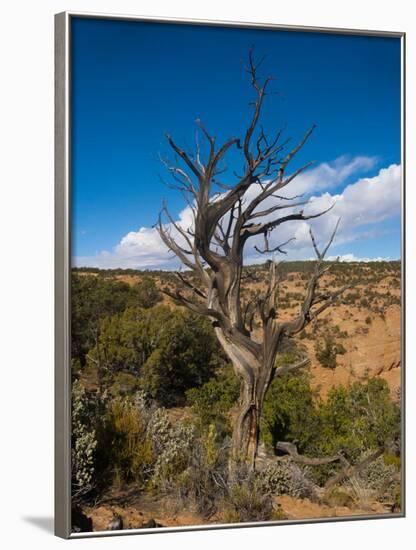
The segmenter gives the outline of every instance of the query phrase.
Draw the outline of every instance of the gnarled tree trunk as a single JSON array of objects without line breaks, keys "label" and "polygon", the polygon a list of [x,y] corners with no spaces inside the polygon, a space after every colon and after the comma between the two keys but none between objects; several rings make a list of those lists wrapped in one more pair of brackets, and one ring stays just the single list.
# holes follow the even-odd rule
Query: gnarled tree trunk
[{"label": "gnarled tree trunk", "polygon": [[[252,114],[244,136],[231,138],[218,148],[215,139],[197,119],[198,127],[206,142],[206,152],[204,156],[198,141],[194,155],[181,148],[167,135],[169,145],[181,162],[180,166],[163,161],[174,181],[173,185],[184,194],[193,213],[192,227],[185,227],[173,219],[164,204],[156,227],[165,245],[182,263],[193,277],[188,277],[185,272],[177,273],[182,287],[173,292],[164,292],[189,309],[211,319],[217,336],[241,383],[239,406],[233,429],[231,463],[236,464],[244,462],[254,469],[258,446],[260,419],[265,395],[274,376],[305,364],[302,360],[296,365],[276,367],[276,358],[283,340],[302,330],[304,326],[332,304],[348,286],[331,293],[318,293],[319,278],[328,270],[323,265],[323,260],[336,232],[337,227],[321,253],[311,231],[311,239],[317,258],[298,316],[291,321],[278,321],[278,279],[274,262],[270,262],[269,279],[264,292],[258,292],[253,298],[243,298],[240,291],[243,274],[244,248],[249,239],[259,237],[264,238],[264,248],[254,247],[259,254],[285,253],[282,247],[292,240],[270,247],[271,232],[288,222],[309,220],[319,217],[330,209],[315,213],[306,214],[303,208],[309,204],[308,200],[298,202],[296,197],[285,196],[285,188],[312,163],[307,163],[286,176],[288,165],[313,132],[314,124],[290,151],[282,153],[288,141],[281,142],[282,129],[269,139],[257,125],[270,76],[260,83],[257,74],[259,63],[255,64],[251,51],[247,68],[256,97]],[[237,180],[233,186],[218,181],[224,171],[223,162],[228,151],[233,148],[241,152],[243,164],[242,175],[234,174]],[[261,328],[254,333],[254,318]],[[168,224],[162,223],[162,215],[167,216]]]},{"label": "gnarled tree trunk", "polygon": [[235,465],[241,462],[248,462],[254,467],[258,444],[260,411],[262,403],[259,403],[256,389],[258,386],[261,369],[261,363],[259,359],[252,350],[245,348],[241,344],[237,344],[225,336],[224,332],[221,328],[216,327],[215,332],[226,354],[231,361],[236,375],[239,379],[240,383],[240,393],[237,413],[234,420],[231,452],[230,459],[231,463]]},{"label": "gnarled tree trunk", "polygon": [[234,371],[240,382],[240,393],[237,410],[233,423],[232,443],[230,457],[230,471],[243,462],[254,470],[256,461],[259,441],[261,415],[265,396],[276,370],[275,366],[276,358],[279,349],[280,335],[274,335],[274,346],[268,349],[269,353],[265,357],[260,345],[254,349],[249,349],[240,342],[236,344],[226,336],[221,328],[216,327],[216,334],[225,352],[233,365]]},{"label": "gnarled tree trunk", "polygon": [[259,440],[260,422],[261,412],[263,403],[259,401],[256,390],[256,384],[258,381],[255,376],[253,383],[242,382],[241,387],[238,411],[234,421],[233,429],[232,446],[230,458],[231,464],[231,468],[240,463],[248,464],[250,468],[254,469],[256,460]]}]

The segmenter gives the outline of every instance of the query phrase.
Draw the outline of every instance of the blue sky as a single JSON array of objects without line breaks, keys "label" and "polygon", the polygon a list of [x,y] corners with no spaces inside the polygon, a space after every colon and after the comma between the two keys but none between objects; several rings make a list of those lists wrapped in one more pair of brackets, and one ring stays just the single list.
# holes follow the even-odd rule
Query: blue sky
[{"label": "blue sky", "polygon": [[[181,196],[165,186],[159,176],[167,176],[158,156],[169,153],[163,133],[169,132],[177,142],[193,146],[195,134],[195,119],[199,117],[220,142],[232,136],[242,135],[249,119],[253,93],[244,65],[251,46],[259,57],[266,55],[261,74],[274,74],[273,95],[267,98],[261,121],[270,132],[285,125],[285,135],[299,138],[313,122],[318,127],[292,167],[309,160],[317,162],[306,180],[310,185],[304,192],[314,196],[323,196],[324,203],[338,197],[340,214],[346,222],[333,248],[333,254],[361,258],[400,257],[400,39],[328,34],[75,18],[72,22],[72,172],[73,250],[74,264],[107,267],[154,267],[171,265],[152,228],[164,197],[175,219],[186,219],[185,205]],[[293,257],[307,257],[311,252],[302,240],[303,229],[291,228],[297,232],[298,246],[293,249]],[[368,202],[354,218],[354,202],[367,197]],[[233,152],[227,161],[231,169],[239,166],[239,156]],[[324,239],[330,224],[330,219],[316,227]],[[249,261],[257,261],[254,255],[248,251]]]}]

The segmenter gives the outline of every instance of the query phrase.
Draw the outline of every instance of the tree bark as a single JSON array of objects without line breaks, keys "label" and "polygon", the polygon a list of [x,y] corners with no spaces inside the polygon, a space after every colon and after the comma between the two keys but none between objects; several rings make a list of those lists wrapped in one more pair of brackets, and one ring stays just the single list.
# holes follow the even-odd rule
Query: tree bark
[{"label": "tree bark", "polygon": [[257,452],[259,436],[259,421],[261,408],[254,391],[254,384],[248,384],[243,382],[241,386],[239,408],[237,415],[234,422],[232,442],[232,448],[230,458],[234,466],[243,463],[251,469],[255,469],[255,464]]},{"label": "tree bark", "polygon": [[245,342],[240,340],[236,341],[221,328],[216,326],[215,331],[218,339],[224,351],[232,363],[234,371],[240,382],[240,394],[237,414],[234,420],[230,458],[230,471],[234,470],[238,465],[243,463],[251,469],[255,467],[259,436],[259,421],[263,399],[258,394],[260,377],[262,370],[260,347],[256,350],[256,344],[249,340]]},{"label": "tree bark", "polygon": [[272,378],[272,369],[268,362],[260,362],[254,372],[252,379],[248,382],[244,379],[241,381],[239,405],[233,428],[232,445],[230,460],[235,467],[242,463],[251,470],[255,470],[259,442],[260,428],[260,422],[264,400],[266,394]]}]

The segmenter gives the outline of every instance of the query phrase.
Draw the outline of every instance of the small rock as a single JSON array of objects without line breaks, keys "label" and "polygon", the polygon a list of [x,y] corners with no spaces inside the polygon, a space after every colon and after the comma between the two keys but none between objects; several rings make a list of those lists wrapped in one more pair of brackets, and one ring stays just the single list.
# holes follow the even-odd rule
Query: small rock
[{"label": "small rock", "polygon": [[162,525],[155,521],[156,520],[152,518],[142,525],[142,528],[160,528],[165,527]]},{"label": "small rock", "polygon": [[122,517],[118,514],[114,514],[107,527],[107,530],[122,530],[123,528],[123,521]]},{"label": "small rock", "polygon": [[74,506],[71,511],[71,515],[72,531],[76,533],[83,532],[93,532],[93,524],[92,519],[85,515],[79,506]]}]

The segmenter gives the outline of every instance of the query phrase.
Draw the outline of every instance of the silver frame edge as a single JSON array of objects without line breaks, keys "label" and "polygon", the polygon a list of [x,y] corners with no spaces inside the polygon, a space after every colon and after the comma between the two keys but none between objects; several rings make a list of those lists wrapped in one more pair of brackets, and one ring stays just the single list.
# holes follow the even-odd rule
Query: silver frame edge
[{"label": "silver frame edge", "polygon": [[69,220],[69,181],[69,165],[70,159],[69,142],[69,17],[66,13],[55,14],[55,492],[54,497],[55,519],[55,535],[64,538],[69,538],[71,531],[71,447],[70,443],[71,431],[71,406],[70,402],[71,388],[70,359],[70,296],[69,277],[70,271]]},{"label": "silver frame edge", "polygon": [[252,28],[262,29],[304,32],[316,32],[334,34],[344,34],[388,37],[399,38],[404,36],[406,32],[400,31],[389,31],[373,29],[359,29],[297,25],[245,21],[180,18],[126,14],[112,14],[95,12],[73,11],[66,11],[65,14],[69,17],[92,18],[101,19],[128,20],[155,23],[209,26]]}]

